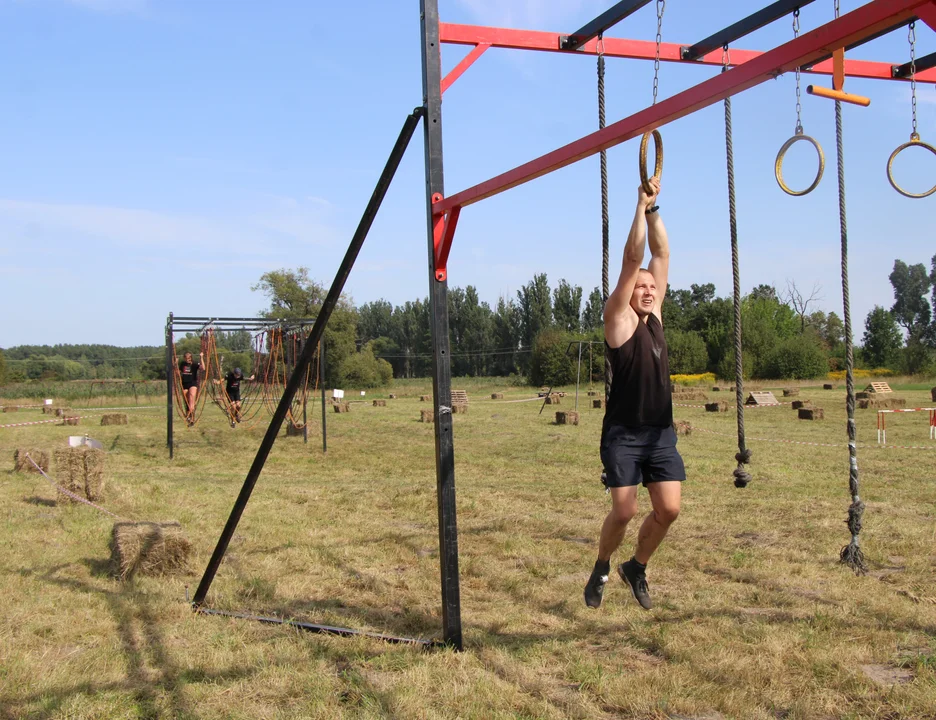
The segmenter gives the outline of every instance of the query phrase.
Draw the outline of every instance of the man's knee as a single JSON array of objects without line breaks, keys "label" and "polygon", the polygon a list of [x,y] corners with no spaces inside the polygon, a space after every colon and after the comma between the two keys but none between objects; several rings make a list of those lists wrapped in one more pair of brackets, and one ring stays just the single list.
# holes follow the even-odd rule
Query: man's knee
[{"label": "man's knee", "polygon": [[623,501],[613,503],[611,514],[614,521],[619,524],[625,525],[631,521],[637,513],[638,508],[636,499]]},{"label": "man's knee", "polygon": [[653,512],[658,523],[667,527],[673,523],[678,518],[680,511],[680,507],[678,503],[666,503],[654,508]]}]

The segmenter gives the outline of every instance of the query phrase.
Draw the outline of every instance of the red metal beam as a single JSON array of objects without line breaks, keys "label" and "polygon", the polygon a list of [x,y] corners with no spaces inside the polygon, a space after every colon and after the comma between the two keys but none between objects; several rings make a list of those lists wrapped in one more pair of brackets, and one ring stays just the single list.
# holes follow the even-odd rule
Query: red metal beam
[{"label": "red metal beam", "polygon": [[932,9],[935,0],[875,0],[774,49],[756,56],[723,73],[591,134],[507,172],[453,195],[433,203],[433,215],[440,215],[456,207],[464,207],[564,167],[685,116],[810,62],[839,48],[858,41],[896,23],[919,14],[920,9]]},{"label": "red metal beam", "polygon": [[457,64],[455,68],[444,77],[441,83],[441,89],[443,94],[487,49],[492,46],[487,43],[478,43],[470,53]]},{"label": "red metal beam", "polygon": [[[555,33],[444,23],[440,23],[440,41],[447,44],[475,45],[481,43],[489,47],[569,53],[558,49],[558,39],[563,35]],[[605,57],[654,60],[656,47],[654,42],[604,37],[603,41]],[[846,76],[863,78],[892,80],[890,63],[846,59],[845,70]],[[677,62],[686,65],[696,64],[722,67],[722,50],[718,49],[697,60],[685,61],[681,59],[681,43],[661,43],[660,58],[662,62]],[[764,52],[732,48],[730,54],[730,65],[736,66],[761,56]],[[804,72],[825,75],[832,75],[832,63],[829,59]],[[592,40],[584,45],[578,54],[597,54],[597,40]],[[936,69],[916,75],[920,82],[936,82]],[[936,11],[930,9],[931,25],[936,24]],[[921,7],[917,16],[925,20],[926,16]]]},{"label": "red metal beam", "polygon": [[932,30],[936,31],[936,1],[927,6],[919,8],[919,11],[916,13],[917,17],[924,21]]}]

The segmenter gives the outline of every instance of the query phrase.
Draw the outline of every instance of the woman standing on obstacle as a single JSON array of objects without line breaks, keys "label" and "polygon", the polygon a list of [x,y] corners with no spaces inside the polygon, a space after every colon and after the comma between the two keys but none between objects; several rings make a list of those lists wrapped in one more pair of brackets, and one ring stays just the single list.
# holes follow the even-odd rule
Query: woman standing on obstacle
[{"label": "woman standing on obstacle", "polygon": [[199,362],[194,362],[192,352],[185,352],[183,358],[179,364],[179,368],[183,393],[187,403],[187,415],[186,417],[189,428],[194,425],[195,417],[195,410],[199,387],[199,375],[204,358],[202,352],[199,353]]}]

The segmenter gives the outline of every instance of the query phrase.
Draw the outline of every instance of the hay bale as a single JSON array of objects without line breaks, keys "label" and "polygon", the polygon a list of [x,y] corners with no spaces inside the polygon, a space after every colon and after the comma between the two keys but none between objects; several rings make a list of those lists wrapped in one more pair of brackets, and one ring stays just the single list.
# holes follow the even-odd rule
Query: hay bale
[{"label": "hay bale", "polygon": [[802,420],[820,420],[824,419],[824,412],[822,408],[800,408],[798,411],[798,418]]},{"label": "hay bale", "polygon": [[551,394],[546,397],[545,404],[550,405],[556,405],[561,404],[560,396],[557,394]]},{"label": "hay bale", "polygon": [[686,421],[674,421],[673,427],[677,435],[691,435],[692,431],[692,427],[690,422]]},{"label": "hay bale", "polygon": [[866,399],[857,399],[856,404],[858,409],[868,409],[870,405],[870,400],[865,398]]},{"label": "hay bale", "polygon": [[452,412],[458,414],[468,414],[468,407],[469,407],[467,403],[453,403]]},{"label": "hay bale", "polygon": [[286,426],[286,437],[304,437],[305,435],[304,428],[296,425],[287,419],[285,424]]},{"label": "hay bale", "polygon": [[874,396],[868,399],[868,407],[872,409],[887,409],[906,408],[906,400],[903,398]]},{"label": "hay bale", "polygon": [[501,393],[492,393],[491,395],[491,399],[494,400],[503,399],[505,394]]},{"label": "hay bale", "polygon": [[931,388],[931,398],[933,402],[936,402],[936,387],[932,387],[934,388]]},{"label": "hay bale", "polygon": [[4,406],[3,408],[3,412],[6,413],[18,412],[19,408],[16,406]]},{"label": "hay bale", "polygon": [[799,395],[800,388],[795,387],[793,388],[787,388],[783,389],[783,397],[794,397]]},{"label": "hay bale", "polygon": [[866,400],[870,398],[870,393],[865,391],[855,392],[855,398],[858,400]]},{"label": "hay bale", "polygon": [[61,419],[63,420],[62,425],[69,426],[75,426],[79,424],[80,417],[76,416],[65,416]]},{"label": "hay bale", "polygon": [[373,399],[373,406],[376,407],[385,407],[388,405],[387,404],[386,400],[379,399],[375,399],[374,401]]},{"label": "hay bale", "polygon": [[111,413],[102,415],[100,424],[103,426],[108,425],[129,425],[129,417],[127,413]]},{"label": "hay bale", "polygon": [[729,408],[729,404],[724,401],[719,401],[711,403],[706,403],[705,408],[706,412],[727,412]]},{"label": "hay bale", "polygon": [[721,390],[720,386],[719,386],[715,385],[717,386],[712,386],[711,389],[712,392],[720,392]]},{"label": "hay bale", "polygon": [[832,390],[836,387],[832,384],[824,384],[823,387],[824,390]]},{"label": "hay bale", "polygon": [[388,396],[389,399],[396,399],[397,397],[397,395],[393,393],[390,393]]},{"label": "hay bale", "polygon": [[683,403],[695,401],[704,402],[708,401],[707,394],[701,388],[690,388],[674,384],[672,387],[672,397],[674,402],[679,402]]},{"label": "hay bale", "polygon": [[41,411],[43,415],[47,415],[54,414],[54,410],[55,410],[54,406],[48,405],[44,405],[41,409]]},{"label": "hay bale", "polygon": [[586,395],[590,397],[594,397],[598,396],[598,391],[588,391]]},{"label": "hay bale", "polygon": [[605,400],[602,398],[597,398],[592,400],[592,405],[593,409],[603,409],[605,406]]},{"label": "hay bale", "polygon": [[791,402],[792,409],[797,410],[801,408],[807,407],[811,407],[811,400],[797,400]]},{"label": "hay bale", "polygon": [[66,417],[72,413],[72,409],[67,407],[62,406],[54,407],[54,413],[55,417]]},{"label": "hay bale", "polygon": [[186,570],[192,550],[191,544],[185,536],[179,523],[127,522],[118,522],[113,526],[111,541],[111,559],[115,565],[118,577],[124,580],[138,575],[145,576],[163,575]]},{"label": "hay bale", "polygon": [[431,402],[432,400],[432,395],[421,395],[420,397],[420,401],[423,402]]},{"label": "hay bale", "polygon": [[[103,450],[85,446],[56,449],[54,453],[56,472],[56,479],[59,485],[78,496],[91,501],[97,501],[103,498],[105,485],[104,474],[104,466],[105,454]],[[66,496],[66,502],[75,502],[75,500]]]},{"label": "hay bale", "polygon": [[420,413],[421,414],[420,421],[424,423],[434,423],[434,412],[431,410],[421,410]]},{"label": "hay bale", "polygon": [[350,402],[339,402],[333,405],[334,411],[337,413],[346,413],[350,411]]},{"label": "hay bale", "polygon": [[579,425],[579,413],[574,411],[556,411],[556,424],[560,424]]},{"label": "hay bale", "polygon": [[14,472],[39,473],[39,470],[26,458],[27,454],[44,472],[48,472],[49,468],[49,454],[45,451],[36,449],[24,448],[19,448],[14,451]]}]

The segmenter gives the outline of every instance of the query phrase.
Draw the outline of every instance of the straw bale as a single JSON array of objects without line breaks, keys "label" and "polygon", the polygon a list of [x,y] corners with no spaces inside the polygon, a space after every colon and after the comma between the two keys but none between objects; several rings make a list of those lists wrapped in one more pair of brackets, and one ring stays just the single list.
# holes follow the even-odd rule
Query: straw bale
[{"label": "straw bale", "polygon": [[386,400],[380,399],[376,399],[374,400],[373,401],[373,406],[376,407],[385,407],[388,405],[387,404]]},{"label": "straw bale", "polygon": [[350,402],[340,402],[333,405],[335,413],[346,413],[350,411]]},{"label": "straw bale", "polygon": [[593,409],[601,409],[605,407],[605,400],[602,398],[596,398],[592,400],[592,405]]},{"label": "straw bale", "polygon": [[108,425],[125,425],[129,424],[129,417],[127,413],[111,413],[102,415],[100,424],[103,426]]},{"label": "straw bale", "polygon": [[389,399],[395,399],[397,398],[396,394],[392,393],[391,393],[388,395]]},{"label": "straw bale", "polygon": [[432,410],[421,410],[420,413],[421,414],[420,421],[424,423],[434,423],[434,414]]},{"label": "straw bale", "polygon": [[598,391],[588,391],[587,394],[590,397],[594,397],[598,396]]},{"label": "straw bale", "polygon": [[431,402],[432,400],[432,396],[430,395],[421,395],[420,397],[420,401],[423,402]]},{"label": "straw bale", "polygon": [[705,403],[705,410],[708,412],[727,412],[729,409],[729,404],[724,401],[719,401],[711,403]]},{"label": "straw bale", "polygon": [[[59,485],[78,496],[93,501],[97,501],[103,498],[105,484],[104,477],[104,451],[86,446],[62,448],[54,450],[54,458],[56,470],[56,479]],[[71,498],[65,496],[65,502],[76,502]]]},{"label": "straw bale", "polygon": [[906,401],[904,398],[888,397],[881,397],[875,396],[868,399],[868,407],[872,409],[885,409],[906,408]]},{"label": "straw bale", "polygon": [[19,448],[14,451],[14,472],[29,472],[38,474],[39,472],[26,456],[27,454],[43,471],[48,472],[49,468],[49,454],[45,451],[32,448]]},{"label": "straw bale", "polygon": [[824,384],[823,387],[824,390],[832,390],[836,387],[832,384]]},{"label": "straw bale", "polygon": [[54,414],[55,409],[54,406],[50,405],[44,405],[41,409],[42,414],[47,415]]},{"label": "straw bale", "polygon": [[120,579],[128,579],[137,575],[144,576],[152,576],[183,572],[187,569],[192,550],[191,544],[185,536],[180,524],[176,522],[163,523],[143,522],[118,522],[113,526],[111,541],[111,557]]},{"label": "straw bale", "polygon": [[68,407],[62,406],[56,406],[54,410],[55,417],[66,417],[72,413],[72,409]]},{"label": "straw bale", "polygon": [[704,402],[708,400],[707,395],[701,388],[691,388],[674,384],[672,388],[673,401],[682,402],[699,401]]},{"label": "straw bale", "polygon": [[824,410],[821,408],[800,408],[798,411],[798,418],[805,420],[820,420],[824,419]]},{"label": "straw bale", "polygon": [[677,435],[691,435],[692,431],[692,427],[690,422],[686,421],[674,421],[673,427]]},{"label": "straw bale", "polygon": [[467,414],[469,407],[467,403],[453,403],[452,409],[453,413],[460,414]]},{"label": "straw bale", "polygon": [[792,401],[791,405],[792,409],[797,410],[801,408],[807,407],[811,407],[811,401],[807,399],[808,400],[798,400]]},{"label": "straw bale", "polygon": [[6,413],[18,412],[19,408],[16,406],[4,406],[3,408],[3,412]]},{"label": "straw bale", "polygon": [[933,402],[936,402],[936,387],[932,387],[934,388],[931,388],[931,398]]},{"label": "straw bale", "polygon": [[721,391],[721,387],[716,385],[717,386],[712,386],[711,389],[712,392],[719,392]]},{"label": "straw bale", "polygon": [[799,395],[800,388],[796,387],[787,388],[783,389],[783,397],[794,397]]},{"label": "straw bale", "polygon": [[579,425],[579,413],[574,411],[556,411],[556,423],[560,424]]},{"label": "straw bale", "polygon": [[492,393],[491,395],[491,399],[494,400],[501,399],[505,398],[503,393]]},{"label": "straw bale", "polygon": [[546,397],[545,404],[550,405],[556,405],[561,404],[560,397],[558,394],[552,394]]},{"label": "straw bale", "polygon": [[858,400],[866,400],[870,398],[870,393],[865,391],[855,392],[855,398]]},{"label": "straw bale", "polygon": [[62,425],[71,426],[78,426],[80,418],[77,416],[65,416],[61,419],[63,420]]},{"label": "straw bale", "polygon": [[297,426],[287,419],[286,423],[286,433],[287,437],[304,437],[304,428]]}]

